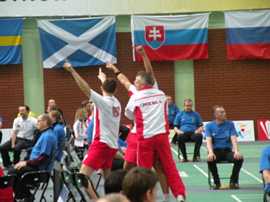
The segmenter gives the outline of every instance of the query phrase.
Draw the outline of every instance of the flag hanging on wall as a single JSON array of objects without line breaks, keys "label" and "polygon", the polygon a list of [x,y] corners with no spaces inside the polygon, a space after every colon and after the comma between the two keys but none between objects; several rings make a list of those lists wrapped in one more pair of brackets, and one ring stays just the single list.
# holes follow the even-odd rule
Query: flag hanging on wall
[{"label": "flag hanging on wall", "polygon": [[[142,45],[146,51],[150,59],[158,61],[167,60],[175,61],[176,60],[189,60],[204,59],[208,58],[208,22],[209,16],[208,12],[203,14],[184,15],[170,16],[132,16],[131,20],[132,42],[133,46]],[[141,60],[138,54],[133,50],[133,61]]]},{"label": "flag hanging on wall", "polygon": [[99,65],[107,63],[116,63],[116,36],[115,17],[109,16],[107,17],[102,17],[82,19],[47,20],[42,20],[38,21],[39,30],[42,49],[43,64],[44,68],[62,67],[64,62],[67,60],[75,67],[89,66],[94,65]]},{"label": "flag hanging on wall", "polygon": [[0,64],[18,64],[22,63],[22,49],[21,51],[22,36],[23,20],[21,19],[15,18],[17,19],[1,19],[0,22]]},{"label": "flag hanging on wall", "polygon": [[227,58],[231,60],[256,59],[270,59],[270,10],[260,10],[256,11],[226,12],[225,15],[226,36],[227,54]]}]

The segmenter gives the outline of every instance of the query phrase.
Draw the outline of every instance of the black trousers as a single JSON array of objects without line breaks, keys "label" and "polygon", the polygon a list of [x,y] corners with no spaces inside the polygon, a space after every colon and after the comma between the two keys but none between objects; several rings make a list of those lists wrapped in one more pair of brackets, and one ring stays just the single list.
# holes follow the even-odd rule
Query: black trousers
[{"label": "black trousers", "polygon": [[216,157],[216,160],[214,161],[208,162],[208,167],[213,176],[214,182],[216,185],[220,185],[220,179],[218,173],[217,165],[216,164],[221,161],[226,161],[232,163],[233,163],[233,167],[232,172],[230,179],[230,183],[238,183],[240,170],[242,166],[244,160],[242,159],[238,160],[234,159],[234,154],[230,148],[226,149],[214,149],[214,153]]},{"label": "black trousers", "polygon": [[184,159],[187,160],[187,156],[186,147],[185,143],[188,142],[195,142],[194,152],[193,159],[200,156],[200,148],[202,144],[202,138],[203,140],[202,134],[196,134],[192,132],[187,132],[183,134],[177,136],[178,145],[180,149]]},{"label": "black trousers", "polygon": [[6,142],[0,146],[0,152],[2,156],[3,162],[4,167],[9,167],[11,164],[9,153],[9,151],[13,151],[14,153],[14,158],[13,163],[16,164],[20,159],[21,150],[24,149],[28,148],[32,146],[32,141],[30,140],[25,139],[21,138],[16,138],[15,146],[14,149],[12,149],[11,144],[11,140],[10,140]]},{"label": "black trousers", "polygon": [[13,187],[15,195],[15,199],[20,199],[27,198],[31,197],[31,193],[29,189],[21,182],[21,176],[26,173],[29,172],[34,171],[38,171],[38,168],[27,166],[25,167],[24,167],[19,170],[13,169],[15,168],[10,168],[8,172],[9,175],[14,175],[16,176],[15,181]]}]

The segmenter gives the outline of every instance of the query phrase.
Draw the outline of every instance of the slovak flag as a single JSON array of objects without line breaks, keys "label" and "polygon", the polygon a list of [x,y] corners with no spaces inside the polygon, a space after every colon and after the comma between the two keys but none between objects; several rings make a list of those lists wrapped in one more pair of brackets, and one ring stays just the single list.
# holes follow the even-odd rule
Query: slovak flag
[{"label": "slovak flag", "polygon": [[226,35],[227,53],[227,58],[230,60],[256,59],[270,59],[270,10],[259,10],[257,11],[249,11],[227,12],[225,14]]},{"label": "slovak flag", "polygon": [[[150,59],[158,61],[167,60],[173,61],[178,60],[189,60],[204,59],[208,58],[208,25],[209,13],[204,13],[202,14],[185,15],[169,16],[132,16],[131,20],[132,42],[133,46],[142,45],[146,51]],[[133,50],[133,61],[141,60],[140,56]]]}]

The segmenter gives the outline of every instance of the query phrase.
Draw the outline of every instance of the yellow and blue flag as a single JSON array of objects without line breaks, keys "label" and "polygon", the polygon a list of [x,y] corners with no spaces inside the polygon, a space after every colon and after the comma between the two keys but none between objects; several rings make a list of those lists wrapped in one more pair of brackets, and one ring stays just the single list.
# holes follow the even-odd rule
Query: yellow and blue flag
[{"label": "yellow and blue flag", "polygon": [[21,19],[15,18],[17,19],[1,19],[0,22],[0,64],[18,64],[22,63],[21,42],[22,44],[22,33],[23,19]]}]

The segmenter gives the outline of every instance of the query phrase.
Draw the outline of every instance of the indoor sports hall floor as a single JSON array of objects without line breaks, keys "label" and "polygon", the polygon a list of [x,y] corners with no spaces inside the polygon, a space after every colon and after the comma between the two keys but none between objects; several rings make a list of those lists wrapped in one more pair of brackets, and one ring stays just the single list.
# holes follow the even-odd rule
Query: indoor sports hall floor
[{"label": "indoor sports hall floor", "polygon": [[[186,163],[180,163],[177,157],[177,148],[174,144],[172,147],[172,151],[179,170],[181,170],[181,176],[185,183],[187,188],[188,194],[187,202],[261,202],[263,197],[262,184],[261,176],[258,171],[259,159],[260,154],[263,147],[269,145],[269,143],[261,143],[258,142],[254,143],[244,143],[240,144],[240,152],[244,155],[245,161],[242,169],[240,175],[240,190],[209,190],[208,181],[207,171],[206,156],[206,150],[205,145],[202,146],[201,151],[201,155],[202,161],[197,163],[190,162]],[[232,168],[231,164],[222,164],[219,168],[220,176],[229,176]],[[46,195],[48,201],[52,201],[52,184],[50,181],[50,185],[47,190]],[[162,202],[163,200],[162,193],[160,187],[158,189],[158,202]],[[192,152],[194,144],[187,143],[187,151]],[[103,180],[100,184],[98,191],[103,196]],[[224,180],[222,184],[224,186],[228,185],[228,180]],[[174,202],[175,200],[171,194],[169,202]],[[189,154],[189,158],[192,159],[192,154]],[[93,177],[94,182],[96,177]]]}]

